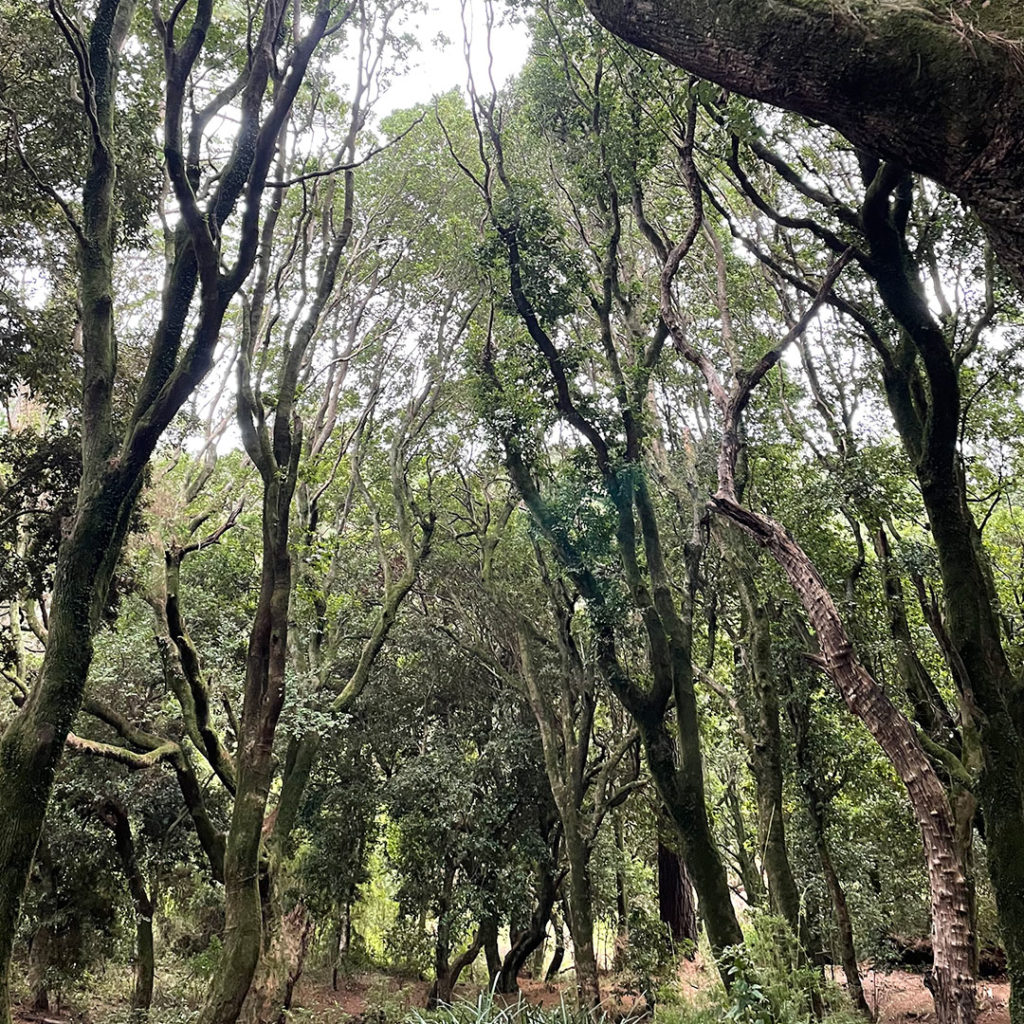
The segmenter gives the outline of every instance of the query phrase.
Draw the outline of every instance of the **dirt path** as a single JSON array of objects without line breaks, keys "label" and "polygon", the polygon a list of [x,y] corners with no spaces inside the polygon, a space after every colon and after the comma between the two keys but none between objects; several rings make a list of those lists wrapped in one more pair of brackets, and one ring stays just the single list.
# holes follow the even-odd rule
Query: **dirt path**
[{"label": "dirt path", "polygon": [[[423,1007],[429,987],[426,982],[408,981],[367,973],[340,979],[338,992],[332,992],[329,986],[306,977],[300,985],[296,1004],[324,1015],[324,1024],[334,1024],[335,1014],[361,1018],[374,1024],[384,1015],[392,1017],[397,1010]],[[932,998],[920,974],[904,971],[866,971],[863,980],[866,995],[881,1024],[932,1024],[935,1019]],[[1009,1024],[1009,984],[1005,981],[982,981],[978,987],[979,1024]],[[565,983],[554,985],[528,979],[521,979],[523,998],[534,1005],[550,1008],[571,996]],[[695,999],[715,981],[704,964],[685,961],[680,971],[680,988],[683,999]],[[458,993],[461,998],[474,999],[480,991],[478,986],[462,984]],[[612,994],[610,978],[602,980],[602,988],[621,1009],[626,1009]],[[841,971],[834,980],[842,981]]]},{"label": "dirt path", "polygon": [[[313,1013],[318,1024],[353,1024],[353,1019],[370,1024],[390,1024],[412,1009],[423,1009],[430,983],[373,972],[341,976],[338,991],[332,990],[329,980],[309,975],[303,977],[296,994],[295,1005]],[[863,978],[865,993],[881,1024],[933,1024],[935,1018],[932,1000],[920,974],[903,971],[867,971]],[[985,980],[978,984],[979,1024],[1009,1024],[1009,982]],[[572,997],[567,983],[551,984],[523,978],[521,985],[523,998],[531,1004],[549,1009]],[[84,1014],[14,1012],[14,1024],[68,1024],[79,1021],[104,1024],[103,1008],[92,1007]],[[680,990],[683,999],[696,1000],[715,982],[706,966],[698,961],[684,963],[680,970]],[[609,1010],[626,1011],[631,1000],[616,999],[611,978],[602,978],[602,990],[607,994]],[[480,994],[479,986],[464,984],[459,986],[458,997],[473,1000]],[[842,981],[841,971],[834,980]]]},{"label": "dirt path", "polygon": [[[911,1024],[915,1022],[930,1022],[936,1020],[931,996],[924,984],[922,975],[903,971],[886,972],[868,971],[863,978],[864,989],[869,1002],[878,1016],[880,1024]],[[982,980],[978,986],[978,1024],[1009,1024],[1009,982]]]}]

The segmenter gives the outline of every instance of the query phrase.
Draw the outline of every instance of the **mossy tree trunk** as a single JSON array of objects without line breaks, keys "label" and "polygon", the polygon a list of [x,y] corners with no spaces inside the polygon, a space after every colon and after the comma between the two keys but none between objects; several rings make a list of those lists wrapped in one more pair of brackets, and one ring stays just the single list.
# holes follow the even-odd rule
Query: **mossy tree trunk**
[{"label": "mossy tree trunk", "polygon": [[[908,649],[905,618],[901,613],[898,578],[887,572],[885,590],[900,669],[922,728],[927,751],[949,777],[958,860],[970,876],[972,801],[976,796],[984,815],[990,856],[990,872],[1006,948],[1011,985],[1011,1016],[1016,1023],[1024,1019],[1024,1002],[1013,993],[1024,987],[1024,862],[1013,849],[1024,824],[1024,681],[1011,667],[1002,641],[997,599],[979,529],[972,515],[960,443],[964,411],[960,391],[960,372],[997,311],[991,292],[965,343],[956,347],[955,326],[934,314],[918,255],[907,234],[916,185],[902,161],[883,162],[867,148],[857,152],[865,195],[859,209],[845,208],[837,212],[856,233],[855,245],[848,249],[874,284],[889,318],[861,303],[846,306],[877,355],[887,402],[922,496],[939,565],[944,615],[922,603],[960,695],[960,726],[954,730],[919,661]],[[787,175],[786,163],[758,143],[756,153]],[[846,244],[842,239],[818,236],[838,254]],[[741,187],[755,202],[753,185],[740,170]],[[758,208],[781,224],[778,213],[761,201]],[[881,561],[886,560],[884,537],[877,537]],[[991,287],[991,268],[986,269],[987,287]],[[802,290],[814,291],[804,280]]]},{"label": "mossy tree trunk", "polygon": [[1017,157],[1024,143],[1024,77],[1020,72],[1024,18],[1018,0],[996,0],[982,7],[937,13],[923,5],[892,3],[839,3],[834,0],[705,3],[701,0],[664,0],[640,4],[631,0],[587,0],[587,6],[610,31],[730,90],[796,112],[836,128],[859,147],[937,180],[975,208],[1006,268],[1024,285],[1024,165]]},{"label": "mossy tree trunk", "polygon": [[[201,162],[182,142],[187,81],[202,52],[213,6],[199,3],[186,38],[177,46],[157,10],[153,16],[167,40],[164,115],[164,162],[183,218],[171,237],[162,309],[123,435],[115,432],[114,397],[117,378],[114,271],[118,218],[114,203],[118,55],[131,28],[134,0],[100,0],[86,30],[69,20],[58,5],[50,6],[55,23],[75,55],[81,79],[75,84],[87,114],[89,159],[83,186],[80,219],[68,205],[61,205],[77,238],[82,359],[82,475],[74,516],[58,551],[46,652],[31,693],[0,739],[0,819],[10,824],[0,832],[0,1022],[9,1022],[9,966],[21,900],[61,752],[82,699],[92,653],[92,639],[149,460],[162,433],[208,371],[227,308],[255,261],[261,195],[280,127],[302,81],[309,60],[327,24],[328,7],[319,8],[309,33],[296,43],[287,79],[263,111],[280,14],[278,0],[267,0],[257,46],[259,57],[250,62],[236,144],[219,174],[210,211],[201,210],[196,198]],[[244,196],[247,213],[236,236],[237,254],[232,263],[221,249],[223,227]],[[192,148],[202,147],[203,131],[199,124]]]},{"label": "mossy tree trunk", "polygon": [[911,725],[857,660],[828,590],[807,557],[779,525],[736,504],[731,497],[720,492],[713,500],[714,510],[750,532],[777,558],[797,592],[816,633],[825,666],[851,711],[860,717],[891,762],[906,787],[922,836],[931,894],[932,931],[935,954],[932,987],[939,1024],[972,1024],[976,1014],[969,893],[965,875],[958,859],[953,820],[944,790]]},{"label": "mossy tree trunk", "polygon": [[519,628],[518,647],[527,697],[539,729],[546,773],[561,825],[568,875],[569,926],[572,939],[579,1006],[591,1009],[601,1001],[594,940],[594,919],[590,861],[597,832],[608,811],[627,796],[636,780],[632,778],[618,789],[609,784],[630,747],[635,746],[636,734],[630,734],[597,764],[590,757],[596,700],[594,687],[572,633],[573,595],[561,592],[550,576],[540,551],[535,551],[549,601],[556,636],[552,648],[559,652],[554,681],[546,686],[532,650],[537,640],[524,619]]}]

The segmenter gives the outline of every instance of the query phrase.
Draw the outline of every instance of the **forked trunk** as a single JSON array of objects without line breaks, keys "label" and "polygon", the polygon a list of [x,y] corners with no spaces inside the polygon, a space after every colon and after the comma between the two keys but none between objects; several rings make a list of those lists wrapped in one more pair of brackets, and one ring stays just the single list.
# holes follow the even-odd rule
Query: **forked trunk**
[{"label": "forked trunk", "polygon": [[[514,993],[518,987],[517,977],[531,956],[538,953],[543,957],[544,942],[557,892],[555,881],[549,871],[541,869],[537,903],[528,925],[513,936],[511,946],[501,965],[495,988],[498,993],[507,994]],[[534,975],[539,974],[539,967]]]}]

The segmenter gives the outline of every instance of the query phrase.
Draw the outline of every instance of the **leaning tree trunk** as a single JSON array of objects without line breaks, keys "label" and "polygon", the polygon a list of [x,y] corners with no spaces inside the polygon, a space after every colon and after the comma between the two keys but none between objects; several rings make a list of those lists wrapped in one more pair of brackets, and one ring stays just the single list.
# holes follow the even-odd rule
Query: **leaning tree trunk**
[{"label": "leaning tree trunk", "polygon": [[495,987],[496,991],[503,994],[514,993],[518,987],[518,975],[532,955],[538,950],[543,951],[543,944],[557,894],[557,888],[553,874],[542,866],[539,870],[539,886],[536,905],[528,925],[512,937],[511,946],[501,965]]},{"label": "leaning tree trunk", "polygon": [[958,862],[952,817],[943,787],[923,751],[914,729],[857,659],[831,595],[810,559],[779,524],[736,503],[729,494],[721,491],[710,502],[714,511],[742,528],[766,548],[779,563],[800,598],[820,644],[824,666],[851,711],[862,720],[889,759],[904,784],[922,835],[930,884],[933,940],[935,960],[931,983],[939,1024],[973,1024],[976,1015],[975,984],[971,969],[973,943],[970,925],[970,901],[963,869]]},{"label": "leaning tree trunk", "polygon": [[129,888],[135,912],[136,924],[136,950],[135,981],[131,1005],[133,1018],[143,1018],[147,1017],[152,1002],[155,972],[155,955],[153,926],[154,904],[137,858],[129,818],[124,808],[115,799],[108,799],[100,806],[100,814],[105,823],[112,829],[116,847]]}]

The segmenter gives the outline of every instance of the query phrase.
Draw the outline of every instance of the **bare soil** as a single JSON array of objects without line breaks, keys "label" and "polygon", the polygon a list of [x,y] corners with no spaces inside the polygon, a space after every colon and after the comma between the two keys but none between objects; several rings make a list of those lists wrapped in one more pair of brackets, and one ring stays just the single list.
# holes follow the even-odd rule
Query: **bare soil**
[{"label": "bare soil", "polygon": [[[429,982],[375,973],[341,975],[337,992],[332,989],[329,979],[307,974],[299,983],[294,1004],[314,1014],[318,1024],[374,1024],[400,1016],[401,1011],[424,1007],[430,986]],[[880,1024],[933,1024],[935,1017],[932,1000],[920,974],[902,970],[884,972],[868,970],[863,979],[866,994]],[[1009,982],[986,980],[978,984],[979,1024],[1009,1024]],[[521,978],[522,997],[532,1004],[547,1008],[557,1007],[563,999],[572,999],[571,985],[567,980],[552,984]],[[82,1014],[14,1012],[14,1024],[102,1024],[107,1015],[102,1007],[94,1007]],[[693,962],[685,961],[680,970],[680,988],[684,999],[698,1000],[716,981],[700,958]],[[633,1000],[615,991],[613,978],[603,977],[602,988],[607,995],[606,1007],[613,1013],[630,1010]],[[458,987],[458,997],[474,1000],[481,986],[466,982]],[[837,970],[835,980],[842,983],[842,974]]]},{"label": "bare soil", "polygon": [[[371,1022],[376,1015],[374,1011],[386,1001],[393,1007],[413,1008],[424,1006],[430,985],[425,982],[394,979],[375,974],[340,977],[338,993],[316,978],[304,978],[299,987],[296,1004],[324,1015],[324,1024],[342,1023],[354,1017]],[[863,979],[866,994],[880,1024],[933,1024],[935,1017],[932,998],[920,974],[902,970],[890,971],[868,970]],[[1009,985],[1007,981],[984,980],[978,986],[979,1024],[1009,1024]],[[565,982],[550,984],[530,979],[521,979],[520,984],[524,1000],[546,1008],[558,1006],[561,1000],[571,998],[571,987]],[[685,961],[680,970],[680,987],[684,998],[696,1000],[716,982],[699,958],[693,962]],[[615,993],[613,979],[604,977],[601,982],[611,1010],[629,1010],[633,1000]],[[458,986],[458,996],[472,1000],[481,991],[478,985],[467,983]],[[835,980],[842,984],[842,972],[837,970]]]}]

